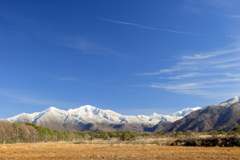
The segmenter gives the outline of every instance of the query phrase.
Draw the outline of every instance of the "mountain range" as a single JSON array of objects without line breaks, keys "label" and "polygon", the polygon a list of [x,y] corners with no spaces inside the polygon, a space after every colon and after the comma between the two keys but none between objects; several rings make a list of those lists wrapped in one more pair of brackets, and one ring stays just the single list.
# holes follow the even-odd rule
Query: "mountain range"
[{"label": "mountain range", "polygon": [[142,115],[134,116],[122,115],[113,111],[109,110],[103,110],[90,105],[86,105],[75,109],[70,109],[66,111],[53,107],[51,107],[41,112],[36,112],[31,114],[23,113],[13,117],[7,119],[7,121],[13,122],[28,123],[34,123],[40,126],[51,128],[53,130],[60,130],[83,131],[128,131],[141,132],[145,131],[149,132],[160,131],[168,132],[175,131],[184,131],[189,130],[194,131],[223,130],[228,131],[237,125],[240,125],[240,97],[233,97],[219,104],[213,105],[209,105],[202,108],[198,107],[192,108],[187,108],[172,114],[168,115],[163,115],[154,113],[150,116]]},{"label": "mountain range", "polygon": [[90,105],[86,105],[75,109],[70,109],[66,111],[53,107],[51,107],[41,112],[36,112],[31,114],[23,113],[13,117],[6,119],[11,122],[30,123],[34,123],[40,126],[48,127],[54,130],[63,130],[86,131],[111,131],[120,130],[139,131],[143,131],[147,128],[152,127],[157,124],[161,121],[173,122],[182,118],[187,115],[193,111],[200,109],[200,107],[190,108],[184,109],[170,115],[163,115],[154,113],[150,116],[141,115],[135,116],[130,116],[122,115],[113,111],[109,110],[103,110]]}]

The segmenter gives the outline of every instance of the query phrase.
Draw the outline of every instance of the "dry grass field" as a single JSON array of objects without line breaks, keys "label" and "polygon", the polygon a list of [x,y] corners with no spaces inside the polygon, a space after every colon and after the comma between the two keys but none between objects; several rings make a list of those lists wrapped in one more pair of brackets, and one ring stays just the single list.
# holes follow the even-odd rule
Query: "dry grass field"
[{"label": "dry grass field", "polygon": [[167,159],[200,159],[204,160],[209,159],[240,159],[240,147],[193,147],[171,146],[164,146],[149,144],[90,144],[86,144],[58,142],[59,143],[28,143],[0,145],[0,159]]}]

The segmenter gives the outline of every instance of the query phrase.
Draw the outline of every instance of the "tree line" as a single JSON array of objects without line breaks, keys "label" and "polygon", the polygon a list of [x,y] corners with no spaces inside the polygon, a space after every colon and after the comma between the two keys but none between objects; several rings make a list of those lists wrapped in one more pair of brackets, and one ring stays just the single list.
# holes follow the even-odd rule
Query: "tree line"
[{"label": "tree line", "polygon": [[100,139],[107,140],[113,138],[117,138],[122,141],[132,140],[136,140],[136,138],[151,137],[186,137],[184,138],[191,137],[201,135],[210,135],[214,136],[221,135],[231,136],[233,134],[239,136],[240,132],[240,126],[237,126],[232,129],[232,132],[217,131],[199,132],[185,131],[187,132],[170,132],[166,133],[162,132],[144,133],[139,133],[127,131],[102,132],[76,132],[54,130],[41,126],[37,126],[36,124],[32,123],[23,124],[19,123],[13,123],[5,121],[0,121],[0,144],[20,143],[24,143],[47,142],[69,141],[84,140],[82,139],[89,140]]},{"label": "tree line", "polygon": [[15,143],[29,143],[42,142],[46,142],[69,141],[78,140],[86,137],[87,133],[83,132],[76,132],[52,130],[48,128],[41,126],[37,126],[36,124],[32,123],[23,124],[19,123],[13,123],[4,121],[0,121],[0,143],[4,144]]},{"label": "tree line", "polygon": [[48,128],[41,126],[37,126],[36,124],[32,123],[20,124],[22,123],[13,123],[5,121],[0,121],[0,143],[4,144],[19,143],[25,143],[46,142],[71,141],[77,140],[81,140],[85,139],[88,140],[101,139],[105,140],[113,138],[118,138],[118,139],[123,141],[128,140],[135,140],[137,136],[138,137],[145,137],[150,135],[150,133],[138,133],[127,131],[105,132],[75,132],[63,130],[62,131],[56,130],[52,130]]}]

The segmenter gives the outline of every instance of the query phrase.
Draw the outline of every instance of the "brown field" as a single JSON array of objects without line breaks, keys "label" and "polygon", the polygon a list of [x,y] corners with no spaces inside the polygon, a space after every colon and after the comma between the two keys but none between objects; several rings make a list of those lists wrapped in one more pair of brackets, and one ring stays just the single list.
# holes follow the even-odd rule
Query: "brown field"
[{"label": "brown field", "polygon": [[139,144],[77,144],[60,142],[58,143],[28,143],[16,144],[0,145],[0,159],[167,159],[204,159],[202,160],[211,159],[240,159],[240,148],[236,147],[193,147],[171,146],[165,146],[153,145],[145,144],[147,145]]}]

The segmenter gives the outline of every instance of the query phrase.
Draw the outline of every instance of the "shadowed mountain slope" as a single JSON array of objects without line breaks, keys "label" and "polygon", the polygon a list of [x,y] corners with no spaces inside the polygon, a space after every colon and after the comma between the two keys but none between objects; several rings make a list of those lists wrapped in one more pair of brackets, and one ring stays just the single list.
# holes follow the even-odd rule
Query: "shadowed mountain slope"
[{"label": "shadowed mountain slope", "polygon": [[227,102],[228,103],[222,103],[218,105],[210,105],[203,108],[199,110],[193,112],[181,119],[177,121],[176,121],[161,131],[169,132],[172,131],[183,131],[190,130],[195,132],[213,130],[220,130],[229,131],[234,127],[238,125],[240,125],[240,102],[231,103]]}]

